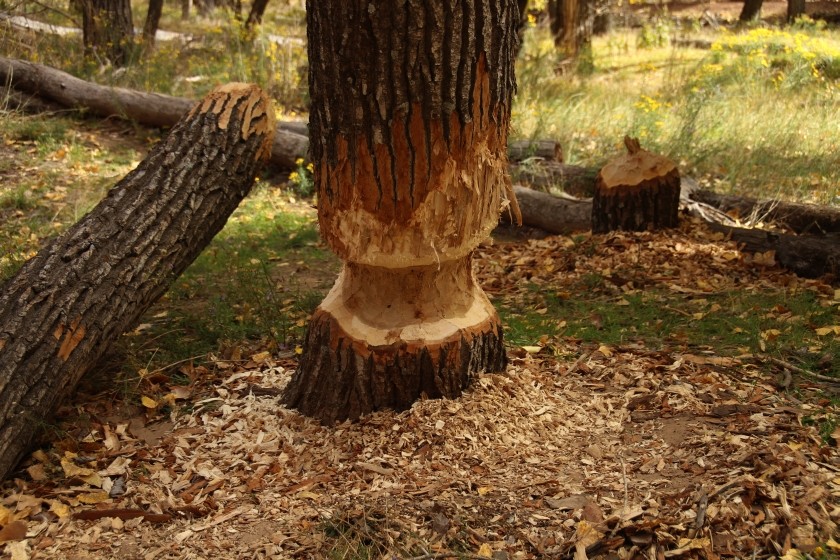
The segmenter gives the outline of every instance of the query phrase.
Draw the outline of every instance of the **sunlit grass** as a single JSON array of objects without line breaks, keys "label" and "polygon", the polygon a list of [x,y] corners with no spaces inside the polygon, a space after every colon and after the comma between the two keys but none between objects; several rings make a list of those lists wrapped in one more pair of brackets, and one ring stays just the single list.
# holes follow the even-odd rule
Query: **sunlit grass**
[{"label": "sunlit grass", "polygon": [[619,151],[624,134],[638,137],[646,148],[667,154],[680,163],[683,173],[694,175],[709,187],[762,197],[791,199],[833,204],[840,202],[840,166],[836,165],[840,136],[835,115],[840,114],[840,85],[836,69],[840,63],[840,42],[836,35],[816,30],[753,30],[740,33],[724,33],[709,51],[671,47],[652,49],[639,48],[630,33],[622,32],[595,39],[593,51],[594,71],[588,75],[568,75],[555,72],[558,60],[545,29],[532,29],[518,66],[519,89],[514,108],[514,135],[531,138],[543,137],[559,139],[570,163],[597,166]]}]

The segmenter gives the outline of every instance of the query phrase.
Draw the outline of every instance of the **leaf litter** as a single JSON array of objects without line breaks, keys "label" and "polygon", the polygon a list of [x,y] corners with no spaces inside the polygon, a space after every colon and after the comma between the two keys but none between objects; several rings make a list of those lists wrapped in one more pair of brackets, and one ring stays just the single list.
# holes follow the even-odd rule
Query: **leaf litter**
[{"label": "leaf litter", "polygon": [[[294,370],[294,358],[277,358],[263,352],[240,362],[218,360],[188,389],[175,389],[167,401],[189,404],[164,416],[157,407],[160,397],[144,396],[142,415],[164,427],[159,437],[141,437],[139,427],[94,414],[72,450],[59,443],[33,454],[15,479],[4,484],[0,506],[0,535],[11,558],[137,559],[194,558],[566,558],[571,559],[764,558],[840,552],[834,539],[840,519],[840,462],[836,437],[827,441],[802,420],[825,406],[792,396],[751,356],[719,356],[708,350],[681,346],[653,349],[637,343],[586,346],[574,338],[556,337],[526,349],[510,348],[510,365],[504,373],[483,374],[459,400],[421,400],[406,412],[377,411],[356,423],[324,427],[279,404],[279,396]],[[518,299],[539,309],[540,297],[524,283],[562,291],[593,271],[613,280],[601,288],[619,296],[655,286],[694,296],[742,287],[759,290],[778,285],[814,291],[832,306],[837,292],[824,282],[799,279],[774,267],[771,254],[751,258],[693,222],[666,233],[620,233],[580,239],[557,237],[514,243],[486,243],[478,249],[477,275],[495,298]],[[805,379],[799,386],[806,391],[814,384]]]}]

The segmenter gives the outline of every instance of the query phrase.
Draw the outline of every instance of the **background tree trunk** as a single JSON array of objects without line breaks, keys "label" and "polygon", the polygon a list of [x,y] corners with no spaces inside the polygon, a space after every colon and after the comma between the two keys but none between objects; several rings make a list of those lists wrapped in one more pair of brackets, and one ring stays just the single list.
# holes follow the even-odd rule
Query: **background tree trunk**
[{"label": "background tree trunk", "polygon": [[760,15],[763,0],[745,0],[739,19],[742,22],[746,22],[758,20]]},{"label": "background tree trunk", "polygon": [[130,60],[133,47],[134,31],[130,0],[78,0],[82,13],[82,23],[83,39],[86,55],[106,60],[115,66],[125,66]]},{"label": "background tree trunk", "polygon": [[550,26],[556,47],[570,59],[577,59],[580,54],[588,49],[591,44],[593,16],[590,4],[591,0],[549,0],[548,7],[550,22]]},{"label": "background tree trunk", "polygon": [[287,404],[328,423],[384,408],[405,409],[421,395],[456,397],[480,371],[500,371],[505,363],[502,329],[495,310],[476,282],[471,269],[471,252],[498,222],[500,207],[512,194],[507,173],[506,143],[510,117],[518,12],[516,0],[441,1],[400,3],[386,0],[359,3],[342,0],[308,0],[307,13],[311,105],[310,140],[322,237],[346,263],[338,281],[310,321],[300,364],[283,398]]},{"label": "background tree trunk", "polygon": [[806,4],[805,0],[788,0],[787,9],[787,22],[793,22],[797,18],[806,14]]},{"label": "background tree trunk", "polygon": [[273,113],[267,96],[254,85],[232,84],[213,91],[151,151],[148,157],[109,192],[108,196],[77,224],[48,244],[0,289],[0,477],[5,477],[26,451],[37,432],[85,373],[120,334],[127,330],[188,266],[225,223],[231,213],[251,187],[261,159],[268,155],[274,126]]},{"label": "background tree trunk", "polygon": [[159,22],[162,14],[163,0],[149,0],[149,6],[143,29],[143,41],[146,48],[149,49],[153,47],[155,42],[155,36],[159,26]]},{"label": "background tree trunk", "polygon": [[245,26],[249,29],[261,23],[265,11],[269,0],[254,0],[251,7]]}]

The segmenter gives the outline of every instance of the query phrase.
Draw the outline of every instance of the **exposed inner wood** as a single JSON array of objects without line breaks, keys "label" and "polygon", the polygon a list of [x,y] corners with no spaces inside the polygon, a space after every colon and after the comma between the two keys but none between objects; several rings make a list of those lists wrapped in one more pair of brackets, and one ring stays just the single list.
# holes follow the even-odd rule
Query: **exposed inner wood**
[{"label": "exposed inner wood", "polygon": [[601,169],[598,188],[606,189],[621,187],[624,192],[632,191],[634,187],[644,188],[644,183],[667,175],[676,169],[676,164],[665,156],[649,152],[640,148],[636,140],[634,144],[632,139],[626,138],[625,142],[629,152],[611,160]]},{"label": "exposed inner wood", "polygon": [[424,267],[392,269],[347,263],[333,288],[319,308],[335,318],[344,335],[359,340],[363,345],[357,350],[363,354],[371,353],[364,346],[376,347],[394,345],[422,346],[436,343],[484,326],[496,318],[495,310],[473,277],[469,257],[457,260]]},{"label": "exposed inner wood", "polygon": [[406,116],[394,119],[391,134],[393,144],[376,143],[372,152],[367,141],[361,137],[353,144],[345,136],[337,139],[338,162],[332,165],[324,153],[317,176],[319,183],[319,218],[322,236],[339,256],[348,261],[389,268],[431,265],[464,257],[486,238],[497,223],[500,209],[507,200],[518,213],[507,172],[506,131],[497,126],[499,112],[491,110],[489,76],[482,56],[477,67],[472,120],[464,123],[454,111],[448,118],[449,139],[445,136],[443,121],[426,122],[420,104],[414,104]]}]

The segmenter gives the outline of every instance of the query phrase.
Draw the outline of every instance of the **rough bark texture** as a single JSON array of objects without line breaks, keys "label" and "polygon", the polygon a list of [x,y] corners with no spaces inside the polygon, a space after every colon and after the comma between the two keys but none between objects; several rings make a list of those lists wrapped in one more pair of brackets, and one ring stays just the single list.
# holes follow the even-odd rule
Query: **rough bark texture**
[{"label": "rough bark texture", "polygon": [[319,202],[318,210],[322,237],[345,262],[344,270],[312,321],[300,367],[285,393],[286,403],[327,423],[383,408],[404,409],[422,394],[456,396],[480,370],[498,370],[505,364],[499,317],[474,280],[470,264],[471,252],[496,224],[503,203],[515,204],[507,174],[506,146],[514,81],[513,70],[517,41],[518,6],[514,0],[419,2],[311,0],[307,2],[311,99],[310,142]]},{"label": "rough bark texture", "polygon": [[[132,120],[145,125],[163,127],[173,126],[195,105],[196,101],[166,95],[100,85],[85,81],[51,67],[19,60],[0,57],[0,83],[9,84],[16,89],[56,102],[64,106],[85,109],[104,117],[115,116]],[[306,157],[308,149],[308,140],[305,136],[285,130],[284,123],[278,123],[274,135],[270,163],[286,169],[294,169],[296,159]]]},{"label": "rough bark texture", "polygon": [[109,345],[158,299],[216,234],[251,187],[260,160],[268,154],[274,123],[268,97],[255,86],[231,83],[212,92],[152,150],[147,158],[111,190],[106,198],[70,230],[48,244],[0,289],[0,477],[5,477],[25,452],[37,431]]},{"label": "rough bark texture", "polygon": [[143,29],[143,41],[146,47],[149,48],[153,47],[155,42],[155,36],[159,26],[159,22],[162,14],[163,0],[149,0],[149,6]]},{"label": "rough bark texture", "polygon": [[831,233],[840,233],[840,208],[807,204],[767,200],[757,200],[752,198],[721,194],[706,190],[698,190],[691,193],[690,199],[708,204],[722,211],[732,214],[743,221],[752,216],[766,222],[769,221],[786,227],[797,233],[801,233],[819,235]]},{"label": "rough bark texture", "polygon": [[548,9],[550,20],[550,28],[554,37],[556,47],[568,57],[574,59],[591,44],[592,36],[592,11],[589,0],[549,0]]},{"label": "rough bark texture", "polygon": [[82,25],[83,39],[86,55],[105,59],[115,66],[123,66],[128,63],[133,45],[134,31],[130,0],[79,0],[82,13]]},{"label": "rough bark texture", "polygon": [[607,163],[597,176],[592,211],[592,232],[602,233],[618,229],[629,230],[642,230],[675,227],[678,222],[680,179],[676,165],[668,159],[641,149],[636,139],[624,138],[629,153]]},{"label": "rough bark texture", "polygon": [[759,19],[763,0],[745,0],[742,10],[739,16],[739,20],[743,22],[753,21]]}]

